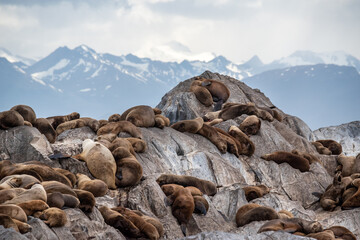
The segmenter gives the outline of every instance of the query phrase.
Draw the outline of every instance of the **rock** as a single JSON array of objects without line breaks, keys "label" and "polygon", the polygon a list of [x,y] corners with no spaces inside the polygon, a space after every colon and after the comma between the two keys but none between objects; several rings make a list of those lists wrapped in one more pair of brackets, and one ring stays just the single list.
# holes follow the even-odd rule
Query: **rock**
[{"label": "rock", "polygon": [[314,134],[312,131],[304,121],[297,117],[296,116],[286,115],[283,119],[283,123],[284,123],[290,127],[295,133],[303,137],[309,141],[316,141],[314,140],[315,138]]},{"label": "rock", "polygon": [[28,238],[21,234],[17,232],[12,228],[4,228],[1,224],[0,227],[0,240],[27,240]]}]

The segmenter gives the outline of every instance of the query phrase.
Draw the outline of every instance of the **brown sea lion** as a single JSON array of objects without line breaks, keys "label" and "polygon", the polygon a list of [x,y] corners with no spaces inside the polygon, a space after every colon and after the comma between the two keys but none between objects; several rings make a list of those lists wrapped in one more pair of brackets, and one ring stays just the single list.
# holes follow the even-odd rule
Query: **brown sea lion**
[{"label": "brown sea lion", "polygon": [[240,148],[242,148],[242,144],[235,138],[227,132],[219,128],[215,127],[214,127],[220,135],[227,143],[227,151],[237,156],[238,158],[240,155],[239,147]]},{"label": "brown sea lion", "polygon": [[116,163],[117,168],[116,173],[116,185],[120,187],[124,187],[131,186],[135,185],[139,183],[143,174],[143,170],[141,165],[137,160],[134,155],[131,154],[126,148],[122,147],[117,147],[112,153],[114,156]]},{"label": "brown sea lion", "polygon": [[25,202],[32,200],[41,200],[45,202],[47,201],[46,191],[45,191],[44,187],[40,184],[34,184],[31,188],[19,194],[15,197],[10,200],[3,202],[6,204],[17,204]]},{"label": "brown sea lion", "polygon": [[36,178],[30,175],[24,174],[16,174],[14,175],[6,176],[0,180],[0,184],[3,184],[4,182],[14,178],[17,179],[21,179],[21,184],[16,188],[27,188],[31,187],[34,183],[40,183],[40,181]]},{"label": "brown sea lion", "polygon": [[111,151],[101,144],[97,143],[90,139],[84,140],[82,145],[83,149],[82,153],[78,155],[74,156],[74,158],[85,161],[89,170],[93,176],[103,181],[107,184],[110,189],[116,189],[115,181],[116,167],[116,163]]},{"label": "brown sea lion", "polygon": [[33,127],[33,125],[29,122],[28,121],[24,121],[24,126]]},{"label": "brown sea lion", "polygon": [[71,183],[72,186],[69,187],[74,187],[76,183],[77,179],[76,181],[76,177],[75,174],[74,174],[71,172],[65,169],[59,168],[52,168],[59,173],[63,174],[64,176],[68,178]]},{"label": "brown sea lion", "polygon": [[11,217],[5,214],[0,213],[0,225],[1,225],[5,228],[12,228],[16,231],[19,232],[18,226],[17,225]]},{"label": "brown sea lion", "polygon": [[41,200],[29,200],[31,201],[27,201],[17,204],[16,205],[22,208],[26,214],[28,216],[33,215],[35,212],[42,211],[49,208],[48,204],[45,202]]},{"label": "brown sea lion", "polygon": [[56,131],[58,135],[67,130],[72,129],[84,127],[86,126],[91,128],[95,133],[98,131],[100,125],[98,121],[96,119],[85,117],[81,117],[83,118],[76,119],[62,123],[56,128]]},{"label": "brown sea lion", "polygon": [[334,177],[332,185],[329,185],[328,187],[324,193],[320,198],[320,204],[323,209],[327,211],[332,211],[340,204],[341,198],[342,195],[345,189],[345,185],[342,181],[342,177],[340,172],[337,172]]},{"label": "brown sea lion", "polygon": [[13,107],[9,110],[13,110],[16,111],[22,116],[24,120],[30,122],[33,126],[36,120],[36,115],[34,111],[30,106],[24,105],[17,105]]},{"label": "brown sea lion", "polygon": [[221,109],[223,103],[225,103],[228,99],[230,95],[230,92],[226,85],[219,81],[215,80],[200,78],[198,79],[196,79],[201,81],[201,86],[205,87],[210,93],[214,102],[216,102],[214,109],[216,111]]},{"label": "brown sea lion", "polygon": [[220,116],[219,115],[221,111],[221,110],[213,112],[208,112],[202,117],[205,123],[206,122],[210,122],[216,119],[222,119],[218,117]]},{"label": "brown sea lion", "polygon": [[2,183],[0,185],[0,190],[7,189],[16,188],[20,187],[21,183],[22,185],[22,180],[21,178],[13,177],[11,178],[9,178]]},{"label": "brown sea lion", "polygon": [[348,229],[342,226],[333,226],[325,230],[331,230],[334,234],[336,238],[338,238],[346,240],[356,240],[356,236]]},{"label": "brown sea lion", "polygon": [[254,154],[255,150],[255,146],[254,144],[246,134],[242,132],[239,128],[235,126],[231,126],[228,131],[230,135],[234,137],[240,144],[240,145],[238,148],[238,153],[241,155],[251,156]]},{"label": "brown sea lion", "polygon": [[60,208],[66,207],[71,208],[75,208],[79,206],[80,202],[78,198],[72,195],[60,193],[61,192],[52,192],[54,193],[49,193],[47,196],[47,202],[50,207],[56,207],[62,209]]},{"label": "brown sea lion", "polygon": [[121,115],[116,113],[117,114],[113,114],[108,118],[108,122],[116,122],[121,120]]},{"label": "brown sea lion", "polygon": [[236,221],[237,227],[240,227],[245,225],[253,221],[262,221],[267,220],[278,219],[279,217],[276,211],[272,208],[255,204],[250,203],[243,206],[239,208],[236,214]]},{"label": "brown sea lion", "polygon": [[108,124],[109,122],[109,121],[104,119],[100,119],[99,121],[98,119],[99,125],[99,129],[104,126]]},{"label": "brown sea lion", "polygon": [[67,221],[67,217],[65,212],[62,210],[58,208],[52,207],[53,208],[49,208],[43,211],[40,217],[41,219],[46,220],[43,222],[51,227],[61,227],[65,225]]},{"label": "brown sea lion", "polygon": [[353,186],[357,188],[357,191],[350,197],[344,201],[342,205],[341,204],[342,209],[349,209],[357,207],[360,207],[360,178],[356,178],[352,183]]},{"label": "brown sea lion", "polygon": [[202,82],[203,81],[198,80],[194,80],[191,84],[189,91],[194,93],[196,97],[204,106],[208,107],[212,106],[213,102],[213,99],[211,94],[210,91],[203,86],[201,86]]},{"label": "brown sea lion", "polygon": [[346,156],[342,153],[336,157],[337,162],[341,165],[342,169],[341,167],[342,176],[344,177],[349,176],[355,173],[360,173],[360,160],[352,156]]},{"label": "brown sea lion", "polygon": [[143,105],[138,105],[140,106],[135,106],[131,108],[126,110],[125,112],[121,114],[121,116],[120,120],[125,120],[130,122],[134,124],[135,126],[140,127],[154,127],[155,125],[155,114],[153,108],[149,106]]},{"label": "brown sea lion", "polygon": [[23,126],[24,124],[24,120],[22,116],[16,111],[11,110],[9,111],[0,112],[0,129],[2,129],[7,130],[7,129],[19,126]]},{"label": "brown sea lion", "polygon": [[203,124],[202,128],[196,133],[206,138],[214,144],[222,154],[226,153],[227,149],[227,143],[225,139],[221,137],[217,130],[213,127],[205,124]]},{"label": "brown sea lion", "polygon": [[125,236],[130,237],[141,237],[142,235],[140,230],[128,219],[123,215],[118,212],[113,210],[108,207],[104,206],[100,206],[102,207],[99,207],[99,210],[107,224],[117,229],[125,235]]},{"label": "brown sea lion", "polygon": [[341,144],[340,144],[337,142],[336,141],[327,139],[328,140],[317,140],[316,142],[320,143],[325,147],[329,149],[332,153],[334,155],[338,155],[342,152],[342,148]]},{"label": "brown sea lion", "polygon": [[55,192],[60,192],[64,194],[69,194],[76,197],[76,193],[74,192],[72,188],[64,184],[57,181],[43,181],[41,184],[44,188],[47,194]]},{"label": "brown sea lion", "polygon": [[204,124],[206,124],[210,126],[213,126],[224,121],[223,119],[214,119],[214,120],[206,122],[204,120]]},{"label": "brown sea lion", "polygon": [[311,163],[317,162],[321,164],[322,164],[321,162],[315,155],[307,153],[308,152],[302,152],[296,149],[295,149],[290,152],[294,154],[295,154],[307,159],[309,162],[309,164],[313,164]]},{"label": "brown sea lion", "polygon": [[110,133],[106,134],[97,136],[98,137],[94,140],[97,142],[103,145],[108,148],[111,146],[112,142],[116,137],[117,139],[117,135],[112,133]]},{"label": "brown sea lion", "polygon": [[151,224],[157,229],[159,236],[160,237],[162,237],[164,234],[164,230],[163,225],[158,219],[148,216],[144,215],[140,216],[147,222]]},{"label": "brown sea lion", "polygon": [[318,240],[335,240],[335,236],[333,232],[330,230],[325,230],[321,232],[307,234],[306,237],[314,238]]},{"label": "brown sea lion", "polygon": [[262,159],[269,161],[273,161],[277,163],[278,164],[284,163],[288,163],[292,168],[298,169],[302,172],[309,171],[310,167],[309,162],[308,160],[298,155],[288,152],[282,151],[278,151],[272,153],[261,156]]},{"label": "brown sea lion", "polygon": [[50,123],[55,130],[61,124],[65,122],[73,120],[78,119],[80,118],[80,114],[76,112],[74,112],[72,113],[67,115],[61,116],[53,116],[45,118],[50,122]]},{"label": "brown sea lion", "polygon": [[112,153],[116,148],[121,147],[122,147],[126,149],[134,156],[135,156],[135,151],[131,143],[125,138],[115,138],[117,139],[113,140],[109,147],[109,149]]},{"label": "brown sea lion", "polygon": [[20,221],[16,219],[12,219],[15,224],[16,224],[18,228],[20,233],[24,234],[28,232],[31,232],[32,230],[32,226],[26,223]]},{"label": "brown sea lion", "polygon": [[319,154],[327,155],[331,155],[332,153],[328,148],[324,147],[321,143],[317,142],[311,142],[312,145],[315,146],[316,149]]},{"label": "brown sea lion", "polygon": [[140,153],[142,153],[146,151],[147,147],[147,145],[145,141],[141,139],[135,138],[131,138],[132,137],[128,138],[125,138],[126,140],[130,142],[135,152]]},{"label": "brown sea lion", "polygon": [[307,234],[319,232],[323,231],[323,229],[320,223],[316,221],[310,221],[298,218],[291,218],[287,219],[277,219],[271,220],[263,225],[259,230],[258,233],[269,231],[283,231],[291,233],[299,232]]},{"label": "brown sea lion", "polygon": [[258,116],[260,115],[259,111],[254,104],[248,104],[237,104],[230,106],[226,108],[223,108],[219,114],[218,118],[220,118],[224,120],[224,121],[238,117],[244,114],[249,115],[255,115],[259,117],[264,117],[262,116]]},{"label": "brown sea lion", "polygon": [[23,209],[20,207],[14,204],[1,204],[0,207],[0,214],[4,214],[9,216],[10,217],[14,219],[16,219],[22,222],[27,222],[27,216]]},{"label": "brown sea lion", "polygon": [[168,127],[170,126],[170,122],[169,118],[166,117],[160,114],[156,114],[155,117],[155,127],[157,127],[161,129],[165,128],[163,127]]},{"label": "brown sea lion", "polygon": [[243,132],[248,135],[256,135],[260,129],[261,125],[261,123],[260,119],[256,116],[255,115],[251,115],[251,116],[246,117],[239,126],[239,129]]},{"label": "brown sea lion", "polygon": [[[182,188],[183,188],[183,186],[176,184],[165,184],[161,186],[161,188],[165,195],[168,196],[172,194],[176,191]],[[202,196],[203,194],[198,188],[191,186],[184,187],[188,189],[189,189],[193,197],[194,196]]]},{"label": "brown sea lion", "polygon": [[284,210],[280,210],[278,213],[280,219],[283,219],[294,218],[294,216],[290,211]]},{"label": "brown sea lion", "polygon": [[255,186],[251,186],[243,187],[242,189],[244,190],[247,201],[249,202],[254,199],[261,197],[268,193],[269,193],[270,189],[267,186],[263,185],[259,185]]},{"label": "brown sea lion", "polygon": [[97,179],[92,180],[87,176],[83,174],[79,173],[77,174],[78,182],[77,187],[82,190],[85,190],[90,192],[96,197],[100,197],[105,195],[108,190],[108,185],[107,187],[106,183],[101,180]]},{"label": "brown sea lion", "polygon": [[202,196],[197,195],[193,196],[195,206],[194,213],[197,213],[205,215],[207,214],[209,208],[209,204],[207,200]]},{"label": "brown sea lion", "polygon": [[44,134],[47,139],[50,143],[54,143],[56,139],[57,135],[56,131],[55,130],[48,120],[44,118],[37,118],[33,125],[36,128],[40,131],[40,133]]},{"label": "brown sea lion", "polygon": [[75,189],[74,190],[77,195],[78,200],[79,198],[80,203],[79,207],[83,212],[90,213],[92,212],[96,202],[94,195],[90,192],[85,190]]},{"label": "brown sea lion", "polygon": [[111,122],[104,126],[99,129],[97,133],[98,136],[103,135],[108,133],[112,133],[116,135],[117,135],[121,132],[126,132],[130,134],[133,137],[141,139],[143,138],[142,134],[139,128],[138,129],[135,125],[128,121],[120,121],[116,122]]},{"label": "brown sea lion", "polygon": [[217,190],[216,185],[213,183],[209,181],[200,179],[192,176],[179,175],[167,174],[163,174],[155,181],[161,186],[165,184],[176,184],[181,185],[185,187],[189,186],[193,186],[197,188],[202,192],[207,195],[212,196],[216,194]]},{"label": "brown sea lion", "polygon": [[197,133],[203,126],[204,121],[203,120],[203,119],[199,117],[191,120],[182,120],[175,123],[170,126],[172,128],[178,131],[182,132]]},{"label": "brown sea lion", "polygon": [[146,221],[140,216],[133,212],[132,210],[120,206],[118,207],[112,208],[112,210],[116,211],[123,215],[124,216],[134,224],[145,236],[151,240],[158,240],[160,237],[158,231],[155,227],[155,226],[150,223]]}]

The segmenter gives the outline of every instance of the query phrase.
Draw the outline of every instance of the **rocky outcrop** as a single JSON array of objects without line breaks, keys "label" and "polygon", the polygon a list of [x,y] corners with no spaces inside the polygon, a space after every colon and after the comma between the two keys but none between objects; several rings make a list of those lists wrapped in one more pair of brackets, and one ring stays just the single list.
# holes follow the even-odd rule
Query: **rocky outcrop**
[{"label": "rocky outcrop", "polygon": [[345,155],[351,156],[355,156],[360,153],[360,121],[356,121],[348,123],[337,126],[326,127],[318,129],[313,132],[315,136],[315,140],[327,139],[331,139],[339,142],[342,146],[343,151]]},{"label": "rocky outcrop", "polygon": [[[310,220],[318,220],[326,227],[341,225],[348,228],[360,238],[360,223],[357,218],[359,209],[345,211],[329,212],[322,211],[314,192],[323,193],[327,186],[331,184],[336,163],[335,156],[320,156],[310,142],[312,135],[306,124],[298,118],[279,112],[285,117],[283,122],[276,121],[270,122],[262,120],[261,128],[258,134],[250,137],[255,145],[255,153],[250,157],[242,155],[238,158],[230,153],[221,154],[217,148],[207,139],[198,134],[182,133],[168,127],[162,128],[140,128],[148,149],[143,153],[137,153],[136,157],[143,167],[143,180],[135,186],[109,191],[105,196],[96,199],[96,207],[105,206],[111,207],[119,205],[138,210],[144,214],[158,218],[164,227],[165,232],[164,239],[306,239],[283,232],[270,232],[258,234],[258,230],[264,222],[253,222],[240,228],[236,228],[235,215],[238,208],[247,203],[242,187],[250,185],[263,184],[270,188],[270,193],[251,201],[252,202],[271,207],[278,211],[284,209],[292,212],[294,216]],[[36,129],[24,126],[0,132],[0,142],[1,155],[3,159],[17,159],[16,162],[28,161],[26,157],[22,159],[16,153],[23,150],[34,160],[40,160],[69,170],[74,173],[80,172],[92,177],[84,162],[70,158],[58,160],[47,159],[49,154],[60,152],[71,155],[80,154],[82,140],[89,138],[94,139],[97,135],[86,127],[64,131],[58,138],[56,142],[50,145]],[[155,180],[163,173],[168,173],[193,176],[214,182],[218,188],[218,192],[213,196],[204,196],[210,205],[207,215],[193,214],[187,226],[187,234],[185,238],[176,219],[172,216],[171,207],[165,205],[164,194]],[[21,236],[30,239],[107,239],[126,239],[119,231],[105,224],[100,212],[95,208],[92,214],[84,214],[80,209],[65,209],[69,222],[62,228],[49,228],[39,219],[30,219],[28,223],[32,225],[34,231]],[[192,79],[183,82],[166,94],[158,106],[172,122],[184,119],[191,119],[212,111],[212,107],[207,108],[200,104],[193,93],[187,92]],[[272,106],[271,101],[259,91],[250,88],[243,83],[226,76],[207,72],[201,76],[221,81],[227,85],[231,93],[229,101],[241,103],[253,102],[259,106]],[[317,155],[321,162],[312,164],[309,172],[301,172],[286,163],[279,164],[259,158],[264,154],[276,151],[290,151],[295,149]],[[232,125],[239,125],[246,115],[215,125],[226,131]],[[12,230],[3,230],[0,226],[0,231],[13,234]],[[9,235],[9,239],[18,239]],[[39,144],[44,140],[46,144]]]}]

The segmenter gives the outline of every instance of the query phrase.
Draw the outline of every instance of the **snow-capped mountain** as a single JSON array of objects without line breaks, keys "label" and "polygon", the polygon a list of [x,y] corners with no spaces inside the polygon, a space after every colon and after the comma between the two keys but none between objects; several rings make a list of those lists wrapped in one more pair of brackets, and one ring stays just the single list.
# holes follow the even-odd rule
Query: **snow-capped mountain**
[{"label": "snow-capped mountain", "polygon": [[316,65],[296,66],[268,71],[243,80],[247,84],[251,87],[260,89],[265,95],[269,97],[275,105],[287,113],[297,116],[304,120],[313,130],[321,127],[340,124],[360,119],[360,96],[358,92],[360,88],[360,76],[358,71],[353,67],[333,65],[334,64],[318,64]]},{"label": "snow-capped mountain", "polygon": [[21,67],[26,67],[31,65],[35,63],[36,61],[36,60],[19,56],[17,55],[12,54],[12,53],[4,48],[1,48],[0,46],[0,57],[6,58],[9,62],[14,63],[18,66]]}]

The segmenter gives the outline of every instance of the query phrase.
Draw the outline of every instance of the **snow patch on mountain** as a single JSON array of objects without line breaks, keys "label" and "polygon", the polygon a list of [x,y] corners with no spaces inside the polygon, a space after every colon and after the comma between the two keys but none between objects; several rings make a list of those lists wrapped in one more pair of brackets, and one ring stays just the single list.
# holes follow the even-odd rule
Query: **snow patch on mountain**
[{"label": "snow patch on mountain", "polygon": [[[37,79],[41,79],[41,80],[46,77],[54,75],[54,71],[57,70],[59,70],[65,67],[69,64],[70,60],[66,59],[61,59],[59,62],[52,67],[45,71],[35,73],[31,74],[32,77]],[[53,80],[53,78],[50,79]]]}]

